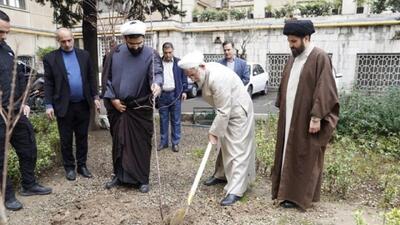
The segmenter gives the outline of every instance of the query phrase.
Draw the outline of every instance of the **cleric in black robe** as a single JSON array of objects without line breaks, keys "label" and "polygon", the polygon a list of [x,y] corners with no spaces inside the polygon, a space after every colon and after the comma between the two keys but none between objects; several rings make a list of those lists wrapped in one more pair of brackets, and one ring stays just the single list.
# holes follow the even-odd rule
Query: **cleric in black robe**
[{"label": "cleric in black robe", "polygon": [[145,193],[149,191],[149,181],[151,150],[152,146],[151,143],[153,132],[153,111],[151,102],[154,95],[159,95],[163,83],[161,58],[155,50],[144,45],[144,36],[146,28],[145,24],[140,21],[130,21],[121,26],[121,32],[125,39],[125,43],[117,46],[106,58],[103,73],[107,78],[107,84],[104,96],[104,100],[108,115],[113,143],[113,166],[115,175],[111,181],[106,184],[107,189],[123,184],[133,184],[139,187],[139,191]]}]

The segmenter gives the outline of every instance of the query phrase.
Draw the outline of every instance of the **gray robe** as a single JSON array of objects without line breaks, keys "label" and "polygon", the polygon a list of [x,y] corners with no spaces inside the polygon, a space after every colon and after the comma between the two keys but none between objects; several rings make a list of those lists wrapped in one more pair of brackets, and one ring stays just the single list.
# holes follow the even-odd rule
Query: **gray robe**
[{"label": "gray robe", "polygon": [[217,114],[210,128],[209,133],[217,136],[221,144],[221,150],[223,161],[223,167],[218,169],[218,173],[225,174],[227,181],[225,188],[226,194],[233,194],[242,197],[250,182],[254,182],[255,176],[255,124],[252,101],[239,77],[232,71],[228,68],[218,63],[207,63],[206,68],[209,72],[206,76],[202,88],[202,95],[205,101],[216,108]]}]

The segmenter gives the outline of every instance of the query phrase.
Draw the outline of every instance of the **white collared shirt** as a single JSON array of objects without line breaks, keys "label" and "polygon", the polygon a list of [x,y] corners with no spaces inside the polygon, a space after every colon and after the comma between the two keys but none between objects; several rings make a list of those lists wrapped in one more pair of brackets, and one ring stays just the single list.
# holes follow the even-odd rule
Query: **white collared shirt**
[{"label": "white collared shirt", "polygon": [[233,71],[234,71],[235,63],[235,58],[233,58],[231,62],[227,60],[227,67],[231,69]]},{"label": "white collared shirt", "polygon": [[164,78],[163,91],[173,91],[175,88],[175,84],[173,70],[173,66],[174,62],[173,59],[169,62],[163,61],[163,72]]}]

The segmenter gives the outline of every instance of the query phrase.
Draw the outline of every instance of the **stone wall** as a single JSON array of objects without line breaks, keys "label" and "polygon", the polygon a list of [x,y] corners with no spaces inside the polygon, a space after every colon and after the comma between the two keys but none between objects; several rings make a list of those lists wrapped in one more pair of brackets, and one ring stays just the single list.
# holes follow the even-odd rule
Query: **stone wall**
[{"label": "stone wall", "polygon": [[[276,19],[250,20],[229,22],[209,23],[193,23],[163,22],[155,23],[153,33],[156,37],[155,39],[158,44],[154,45],[160,52],[162,43],[169,41],[175,44],[175,55],[182,56],[186,53],[193,50],[198,50],[206,54],[222,54],[222,45],[216,41],[218,36],[222,42],[225,40],[233,40],[240,54],[243,50],[239,47],[245,40],[249,41],[246,48],[247,60],[260,63],[268,68],[267,61],[267,54],[281,53],[290,53],[286,38],[282,33],[284,21]],[[400,14],[391,14],[393,15],[375,16],[366,16],[362,15],[350,16],[340,16],[313,18],[316,28],[316,32],[312,37],[312,41],[317,46],[332,54],[332,62],[337,72],[343,74],[340,83],[346,90],[351,88],[357,76],[357,54],[364,53],[396,53],[400,54]],[[400,75],[397,75],[399,80]]]}]

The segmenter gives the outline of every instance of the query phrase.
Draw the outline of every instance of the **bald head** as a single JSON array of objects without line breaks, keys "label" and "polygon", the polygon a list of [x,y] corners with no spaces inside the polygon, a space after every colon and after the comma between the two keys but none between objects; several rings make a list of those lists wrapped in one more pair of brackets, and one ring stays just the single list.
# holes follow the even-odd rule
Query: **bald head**
[{"label": "bald head", "polygon": [[74,46],[74,40],[72,32],[69,29],[65,28],[59,28],[56,32],[56,38],[60,45],[60,48],[65,51],[68,52],[72,51]]}]

